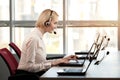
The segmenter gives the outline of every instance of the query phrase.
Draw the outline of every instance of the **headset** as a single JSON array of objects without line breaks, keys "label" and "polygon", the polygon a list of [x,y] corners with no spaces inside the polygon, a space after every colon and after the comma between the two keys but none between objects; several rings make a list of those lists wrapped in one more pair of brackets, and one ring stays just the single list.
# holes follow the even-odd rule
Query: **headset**
[{"label": "headset", "polygon": [[[105,54],[104,52],[104,56],[99,60],[98,60],[94,63],[95,65],[99,65],[107,55],[109,55],[110,52],[108,50]],[[101,50],[106,50],[104,49],[108,46],[110,39],[109,37],[107,40],[106,46],[105,44]]]},{"label": "headset", "polygon": [[110,52],[108,50],[101,59],[101,60],[96,61],[94,64],[95,65],[99,65],[107,55],[109,55]]},{"label": "headset", "polygon": [[53,11],[51,10],[48,20],[44,22],[44,26],[48,27],[49,25],[50,27],[52,15]]}]

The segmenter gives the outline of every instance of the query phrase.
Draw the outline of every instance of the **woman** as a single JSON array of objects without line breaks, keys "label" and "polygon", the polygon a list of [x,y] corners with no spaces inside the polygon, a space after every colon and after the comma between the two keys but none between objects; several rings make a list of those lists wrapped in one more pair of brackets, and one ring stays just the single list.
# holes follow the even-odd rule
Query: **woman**
[{"label": "woman", "polygon": [[35,73],[39,75],[41,75],[48,69],[53,66],[60,65],[58,64],[64,63],[68,63],[70,59],[71,60],[75,60],[76,58],[76,56],[75,55],[71,55],[67,57],[59,59],[51,60],[46,60],[46,55],[45,46],[43,40],[43,36],[46,32],[51,33],[53,32],[57,25],[58,21],[58,15],[55,11],[48,9],[47,9],[43,11],[36,22],[35,28],[25,39],[22,46],[22,51],[20,61],[18,67],[17,73],[22,73],[26,72],[31,73]]}]

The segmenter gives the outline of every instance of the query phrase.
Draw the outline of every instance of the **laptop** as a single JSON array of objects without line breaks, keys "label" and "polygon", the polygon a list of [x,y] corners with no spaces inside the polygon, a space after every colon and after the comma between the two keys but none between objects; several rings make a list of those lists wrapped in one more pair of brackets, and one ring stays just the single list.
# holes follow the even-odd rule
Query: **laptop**
[{"label": "laptop", "polygon": [[[84,65],[87,67],[83,68],[85,67],[79,69],[75,68],[74,69],[72,68],[65,68],[58,71],[57,72],[58,75],[67,76],[75,75],[76,76],[85,75],[90,66],[92,62],[94,57],[97,55],[98,57],[98,52],[100,51],[101,47],[101,46],[103,42],[106,37],[107,36],[103,36],[98,47],[96,48],[94,54],[92,55],[87,55],[88,59],[88,63]],[[86,60],[86,62],[87,62],[87,61]]]},{"label": "laptop", "polygon": [[[98,55],[100,51],[104,41],[106,38],[106,36],[101,36],[101,40],[100,37],[100,35],[99,35],[96,41],[94,42],[96,43],[92,43],[96,45],[95,49],[94,47],[94,52],[90,51],[92,52],[89,54],[93,55],[95,51],[95,57],[94,55],[93,59],[97,59]],[[87,57],[86,55],[81,56],[83,57],[79,57],[83,59]],[[80,52],[83,53],[85,52]],[[77,52],[76,54],[78,54]],[[109,41],[109,40],[108,39],[108,41]],[[92,46],[93,46],[93,45],[92,44]],[[96,48],[97,48],[97,49],[96,50]],[[87,55],[87,52],[86,53]]]},{"label": "laptop", "polygon": [[99,53],[101,50],[101,49],[104,44],[103,45],[104,40],[105,42],[106,36],[102,36],[102,37],[99,44],[98,45],[97,49],[96,50],[96,54],[95,52],[94,58],[97,58]]},{"label": "laptop", "polygon": [[76,67],[74,66],[79,67],[81,66],[82,67],[87,59],[89,58],[87,57],[91,55],[91,51],[94,49],[94,51],[92,55],[97,51],[95,49],[98,49],[94,47],[96,46],[93,42],[93,44],[90,49],[90,50],[86,56],[86,58],[82,59],[82,60],[78,58],[78,61],[77,62],[75,61],[67,63],[62,63],[58,65],[61,66],[65,66]]},{"label": "laptop", "polygon": [[[76,67],[74,66],[78,67],[83,66],[85,62],[89,57],[89,56],[93,56],[92,60],[93,59],[96,59],[97,58],[99,53],[101,49],[101,47],[105,38],[106,38],[106,36],[102,36],[100,40],[99,38],[99,45],[98,43],[98,39],[97,37],[97,41],[94,42],[91,47],[87,55],[86,56],[83,60],[79,60],[78,62],[72,62],[59,64],[59,66],[65,66]],[[92,50],[93,52],[91,55]],[[100,37],[100,36],[99,35],[99,37]],[[80,58],[81,58],[81,57],[80,56]],[[78,59],[79,59],[79,58],[78,57]]]},{"label": "laptop", "polygon": [[[88,54],[91,49],[90,47],[90,50],[88,51],[75,52],[76,55],[83,55],[79,58],[81,59],[85,59],[87,57],[87,53]],[[100,39],[100,33],[98,33],[96,39],[95,40],[91,47],[94,47],[93,46],[93,45],[97,45],[96,46],[93,51],[90,52],[91,55],[95,54],[94,53],[95,48],[97,48],[98,42]],[[96,58],[95,57],[95,59],[96,59]]]},{"label": "laptop", "polygon": [[[86,55],[89,54],[89,51],[83,51],[79,52],[75,52],[75,55],[80,55],[79,59],[84,59],[88,56]],[[91,55],[95,53],[94,52],[90,52]]]},{"label": "laptop", "polygon": [[61,69],[57,71],[57,74],[61,76],[76,76],[85,75],[91,64],[93,60],[93,59],[94,58],[90,57],[86,65],[85,64],[85,69],[84,67],[80,68],[67,68]]}]

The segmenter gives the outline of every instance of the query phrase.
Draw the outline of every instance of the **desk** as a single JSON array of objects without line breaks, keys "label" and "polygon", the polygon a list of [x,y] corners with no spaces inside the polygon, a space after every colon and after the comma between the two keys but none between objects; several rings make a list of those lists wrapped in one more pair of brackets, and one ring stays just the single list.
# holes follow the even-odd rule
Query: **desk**
[{"label": "desk", "polygon": [[[96,61],[93,61],[87,72],[85,76],[59,76],[57,73],[58,70],[60,69],[67,68],[65,67],[53,67],[49,69],[46,73],[41,76],[40,80],[120,80],[120,53],[109,53],[111,54],[107,55],[105,59],[98,65],[94,65],[94,62]],[[79,67],[66,67],[69,68],[81,68]]]}]

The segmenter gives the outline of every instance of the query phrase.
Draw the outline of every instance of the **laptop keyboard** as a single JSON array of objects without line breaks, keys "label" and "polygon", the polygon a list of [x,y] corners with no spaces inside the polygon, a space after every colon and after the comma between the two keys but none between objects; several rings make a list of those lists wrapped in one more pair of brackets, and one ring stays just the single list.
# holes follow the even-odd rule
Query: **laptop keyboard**
[{"label": "laptop keyboard", "polygon": [[64,69],[65,72],[82,72],[83,69]]},{"label": "laptop keyboard", "polygon": [[83,66],[84,62],[83,60],[78,60],[78,61],[77,63],[74,59],[74,61],[70,61],[69,63],[62,63],[58,65],[60,66]]}]

